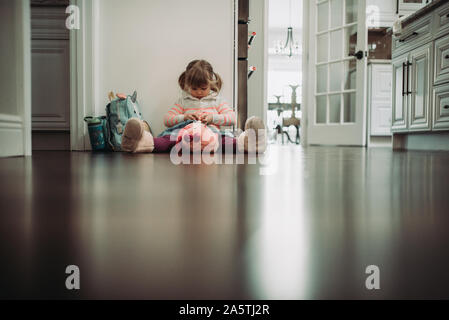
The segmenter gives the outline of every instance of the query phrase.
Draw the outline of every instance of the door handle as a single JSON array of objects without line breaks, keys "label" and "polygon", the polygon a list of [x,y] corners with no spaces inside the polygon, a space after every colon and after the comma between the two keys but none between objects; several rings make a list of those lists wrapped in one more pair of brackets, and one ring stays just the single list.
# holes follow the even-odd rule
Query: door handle
[{"label": "door handle", "polygon": [[449,105],[446,105],[442,108],[446,109],[449,109]]},{"label": "door handle", "polygon": [[410,67],[412,64],[411,62],[407,61],[407,91],[406,93],[407,95],[412,93],[413,92],[409,90],[409,81],[410,83],[409,77]]},{"label": "door handle", "polygon": [[418,34],[417,32],[413,32],[413,33],[406,37],[402,39],[399,39],[399,42],[404,42],[413,37],[417,36]]},{"label": "door handle", "polygon": [[405,96],[405,70],[406,64],[404,61],[402,64],[402,96]]},{"label": "door handle", "polygon": [[359,60],[361,60],[364,56],[364,52],[360,50],[359,51],[355,53],[351,53],[347,56],[354,56]]}]

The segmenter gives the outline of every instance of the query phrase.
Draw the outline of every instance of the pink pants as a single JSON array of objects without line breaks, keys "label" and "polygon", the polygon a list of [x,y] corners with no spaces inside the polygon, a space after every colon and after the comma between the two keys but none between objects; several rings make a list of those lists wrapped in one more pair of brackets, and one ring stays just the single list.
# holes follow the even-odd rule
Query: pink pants
[{"label": "pink pants", "polygon": [[[153,152],[156,153],[167,153],[171,151],[172,147],[176,145],[176,141],[171,141],[170,139],[170,135],[165,135],[167,136],[157,137],[159,138],[154,138],[154,148]],[[226,150],[226,146],[232,145],[233,146],[232,150],[236,153],[236,139],[234,138],[229,137],[225,136],[222,136],[221,141],[221,146],[223,151]]]}]

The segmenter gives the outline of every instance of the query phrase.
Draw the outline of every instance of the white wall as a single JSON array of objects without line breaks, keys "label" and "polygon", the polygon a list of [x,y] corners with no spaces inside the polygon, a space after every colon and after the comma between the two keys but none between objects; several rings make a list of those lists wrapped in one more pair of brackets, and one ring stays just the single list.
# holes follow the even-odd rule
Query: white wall
[{"label": "white wall", "polygon": [[207,59],[224,80],[222,95],[232,102],[234,96],[233,83],[234,57],[234,27],[233,0],[191,0],[187,1],[171,0],[100,0],[97,23],[99,44],[99,65],[97,72],[98,89],[95,109],[97,114],[104,114],[108,91],[131,93],[136,88],[145,119],[149,121],[155,133],[160,133],[163,129],[163,115],[181,94],[176,80],[192,59]]},{"label": "white wall", "polygon": [[0,91],[2,95],[0,112],[3,114],[15,115],[19,115],[17,108],[16,83],[17,82],[16,65],[12,62],[16,60],[17,50],[15,43],[15,39],[17,30],[14,27],[16,23],[15,8],[14,9],[15,2],[14,0],[0,1],[0,40],[2,44],[2,48],[0,51],[0,64],[2,72],[2,75],[0,79]]},{"label": "white wall", "polygon": [[0,77],[0,94],[2,98],[0,100],[0,157],[8,156],[31,155],[31,72],[30,68],[31,64],[30,57],[30,12],[28,0],[0,0],[0,41],[1,45],[0,54],[0,69],[2,73]]},{"label": "white wall", "polygon": [[[396,11],[396,0],[367,0],[366,6],[367,8],[367,14],[368,16],[367,21],[368,27],[392,27],[393,23],[397,18]],[[375,14],[379,16],[374,19],[370,19],[368,15],[372,15]]]}]

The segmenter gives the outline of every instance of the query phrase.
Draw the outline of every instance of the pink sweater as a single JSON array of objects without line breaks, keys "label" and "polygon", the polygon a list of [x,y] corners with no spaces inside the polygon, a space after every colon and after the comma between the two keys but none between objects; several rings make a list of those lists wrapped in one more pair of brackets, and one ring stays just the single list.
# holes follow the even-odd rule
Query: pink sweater
[{"label": "pink sweater", "polygon": [[228,126],[235,125],[236,121],[236,117],[235,113],[225,100],[220,97],[217,93],[211,91],[211,94],[201,99],[196,98],[183,91],[183,95],[167,113],[164,117],[164,123],[167,127],[171,127],[183,121],[184,121],[184,115],[189,114],[201,114],[206,113],[214,115],[212,125],[216,126],[219,130],[223,126]]}]

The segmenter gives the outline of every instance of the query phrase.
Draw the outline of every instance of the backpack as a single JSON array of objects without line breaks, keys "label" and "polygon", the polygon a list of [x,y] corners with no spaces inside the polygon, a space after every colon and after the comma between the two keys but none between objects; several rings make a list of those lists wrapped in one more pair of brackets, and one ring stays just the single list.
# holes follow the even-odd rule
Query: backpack
[{"label": "backpack", "polygon": [[106,107],[106,117],[105,121],[106,133],[106,148],[111,151],[121,151],[122,136],[127,122],[130,118],[138,118],[142,120],[142,116],[139,105],[137,101],[137,93],[135,90],[132,96],[128,95],[117,94],[117,98],[112,100],[110,95],[111,100]]}]

